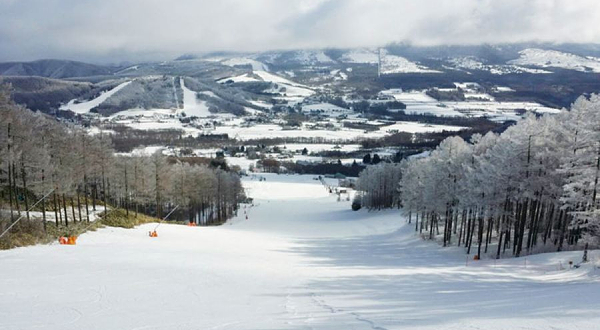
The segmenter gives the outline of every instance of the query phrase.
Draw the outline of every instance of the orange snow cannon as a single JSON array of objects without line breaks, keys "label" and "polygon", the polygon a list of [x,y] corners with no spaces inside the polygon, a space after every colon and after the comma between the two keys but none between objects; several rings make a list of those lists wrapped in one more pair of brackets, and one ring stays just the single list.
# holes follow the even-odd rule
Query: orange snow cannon
[{"label": "orange snow cannon", "polygon": [[76,245],[77,236],[70,236],[68,237],[60,237],[59,239],[59,243],[62,245]]},{"label": "orange snow cannon", "polygon": [[196,223],[192,222],[190,222],[189,221],[188,226],[192,227],[196,227],[197,226]]},{"label": "orange snow cannon", "polygon": [[149,232],[149,237],[158,237],[156,230]]}]

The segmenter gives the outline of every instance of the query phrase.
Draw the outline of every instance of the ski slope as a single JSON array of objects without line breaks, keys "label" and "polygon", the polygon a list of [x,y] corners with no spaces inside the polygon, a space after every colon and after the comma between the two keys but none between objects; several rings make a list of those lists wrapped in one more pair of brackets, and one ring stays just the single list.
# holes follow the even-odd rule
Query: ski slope
[{"label": "ski slope", "polygon": [[205,117],[209,117],[213,115],[208,109],[208,107],[205,101],[202,101],[197,98],[196,93],[185,86],[184,78],[180,78],[180,84],[183,91],[183,112],[188,116],[195,116],[200,118]]},{"label": "ski slope", "polygon": [[60,110],[69,110],[81,114],[90,112],[90,110],[100,105],[110,97],[120,90],[132,82],[128,81],[118,85],[112,89],[108,91],[103,92],[97,97],[91,100],[84,102],[76,103],[76,99],[74,99],[60,107]]},{"label": "ski slope", "polygon": [[[255,205],[241,210],[238,217],[221,227],[192,227],[162,224],[158,229],[159,238],[149,238],[147,233],[156,226],[150,223],[131,230],[107,228],[81,235],[76,246],[45,245],[0,252],[0,329],[127,329],[379,329],[600,329],[600,283],[598,271],[588,267],[575,270],[558,270],[559,263],[580,258],[581,252],[539,255],[517,259],[471,261],[467,264],[461,249],[455,247],[442,249],[436,243],[420,240],[397,210],[382,212],[350,211],[348,201],[339,201],[311,176],[288,176],[264,175],[266,182],[254,177],[244,178],[244,184]],[[598,258],[597,250],[590,257]]]}]

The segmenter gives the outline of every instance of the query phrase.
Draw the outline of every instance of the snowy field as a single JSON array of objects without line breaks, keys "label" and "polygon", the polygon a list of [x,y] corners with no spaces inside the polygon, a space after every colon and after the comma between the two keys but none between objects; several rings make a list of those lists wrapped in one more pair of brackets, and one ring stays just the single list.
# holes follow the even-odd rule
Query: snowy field
[{"label": "snowy field", "polygon": [[[468,101],[439,101],[429,96],[423,91],[403,91],[399,89],[391,89],[382,91],[381,95],[390,96],[406,105],[405,113],[422,115],[427,114],[444,117],[487,117],[493,120],[519,120],[522,116],[518,111],[526,111],[540,114],[549,113],[557,113],[561,110],[547,107],[535,102],[498,102],[489,94],[474,92],[468,85],[472,83],[455,83],[456,87],[465,90],[465,97]],[[504,92],[511,91],[507,87],[504,87],[500,90]]]},{"label": "snowy field", "polygon": [[[76,246],[45,245],[0,252],[0,329],[164,329],[461,329],[600,329],[600,283],[599,272],[589,267],[572,270],[558,268],[569,260],[580,260],[581,252],[539,255],[525,258],[468,262],[460,248],[441,248],[436,243],[420,240],[397,210],[384,212],[350,211],[349,202],[331,195],[311,176],[288,176],[264,175],[266,182],[247,177],[244,183],[256,206],[241,209],[239,216],[222,227],[192,227],[162,224],[158,229],[158,238],[149,238],[147,233],[156,226],[152,223],[131,230],[107,228],[81,235]],[[600,257],[593,250],[592,259]]]}]

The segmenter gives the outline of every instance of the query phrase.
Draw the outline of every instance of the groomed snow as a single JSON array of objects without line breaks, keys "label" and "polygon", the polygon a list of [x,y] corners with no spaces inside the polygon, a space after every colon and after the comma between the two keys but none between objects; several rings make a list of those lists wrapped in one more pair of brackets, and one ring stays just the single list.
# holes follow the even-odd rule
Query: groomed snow
[{"label": "groomed snow", "polygon": [[231,66],[246,65],[250,65],[252,68],[252,70],[257,70],[268,71],[269,69],[267,65],[261,62],[257,61],[253,59],[241,57],[237,57],[235,58],[231,58],[221,62],[224,65]]},{"label": "groomed snow", "polygon": [[222,84],[231,81],[235,83],[244,82],[257,82],[262,81],[252,77],[250,77],[248,73],[237,76],[225,78],[218,80],[217,82]]},{"label": "groomed snow", "polygon": [[76,99],[71,100],[68,104],[60,106],[60,110],[69,110],[81,114],[90,112],[90,110],[98,106],[124,87],[131,83],[131,80],[126,82],[122,83],[112,89],[108,91],[102,92],[99,96],[94,99],[90,100],[86,102],[76,103]]},{"label": "groomed snow", "polygon": [[183,104],[184,106],[183,111],[188,117],[195,116],[200,118],[205,117],[209,117],[213,115],[208,109],[206,102],[198,99],[195,92],[189,89],[185,86],[184,79],[180,78],[180,82],[183,93]]},{"label": "groomed snow", "polygon": [[[76,246],[44,245],[0,252],[0,316],[2,329],[157,329],[164,330],[187,329],[423,329],[427,330],[500,329],[597,329],[600,321],[599,272],[590,267],[568,270],[567,261],[581,258],[581,252],[552,253],[516,259],[469,261],[459,247],[442,248],[436,243],[419,239],[397,210],[383,212],[351,211],[344,194],[341,203],[311,176],[281,176],[265,174],[266,182],[253,177],[243,179],[248,194],[254,198],[255,206],[241,209],[238,217],[221,227],[192,227],[163,224],[158,227],[158,238],[149,238],[147,233],[157,225],[149,224],[133,229],[107,228],[81,235]],[[591,251],[591,259],[598,259],[598,251]]]}]

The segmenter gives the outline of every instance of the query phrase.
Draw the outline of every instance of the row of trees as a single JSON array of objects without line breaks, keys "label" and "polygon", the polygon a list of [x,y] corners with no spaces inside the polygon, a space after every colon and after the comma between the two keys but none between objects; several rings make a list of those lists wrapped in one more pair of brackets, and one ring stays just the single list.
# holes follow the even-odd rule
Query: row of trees
[{"label": "row of trees", "polygon": [[70,126],[40,113],[34,113],[13,103],[9,98],[8,89],[4,88],[0,93],[0,178],[4,207],[10,210],[10,216],[13,220],[21,213],[30,218],[28,210],[35,201],[48,194],[41,202],[39,207],[45,220],[47,211],[53,212],[57,223],[62,222],[68,225],[69,220],[88,221],[90,213],[100,204],[126,208],[126,213],[133,212],[137,216],[138,212],[161,217],[177,205],[179,206],[176,216],[201,224],[220,224],[237,212],[238,204],[245,198],[238,174],[205,165],[197,165],[174,158],[168,158],[159,152],[151,156],[135,157],[115,155],[110,138],[101,134],[93,136],[75,126]]},{"label": "row of trees", "polygon": [[380,165],[368,167],[359,174],[359,178],[356,185],[356,189],[361,192],[356,195],[354,203],[356,203],[371,210],[380,210],[385,208],[400,207],[400,191],[397,187],[401,177],[401,172],[400,165],[395,163],[381,163]]},{"label": "row of trees", "polygon": [[445,246],[452,244],[464,246],[469,254],[475,247],[477,256],[491,252],[496,258],[509,253],[515,256],[543,251],[585,248],[589,245],[600,246],[600,140],[600,96],[593,95],[588,98],[582,97],[573,104],[571,111],[564,111],[559,114],[538,117],[531,115],[510,127],[502,135],[491,133],[484,135],[475,134],[468,142],[457,136],[447,138],[427,157],[408,159],[398,165],[384,164],[369,167],[361,173],[357,185],[359,196],[356,201],[370,209],[391,208],[401,204],[409,217],[409,222],[415,221],[415,230],[432,239],[439,236]]},{"label": "row of trees", "polygon": [[473,243],[477,243],[477,255],[485,254],[494,243],[496,259],[508,251],[516,256],[553,249],[578,248],[590,244],[600,246],[600,203],[598,194],[600,169],[600,96],[593,95],[588,98],[581,97],[573,105],[571,111],[541,117],[529,116],[500,135],[489,133],[484,136],[474,135],[469,144],[459,137],[452,137],[443,141],[429,157],[410,160],[402,163],[402,177],[400,181],[401,199],[404,208],[410,212],[409,218],[416,218],[415,230],[428,232],[430,239],[439,233],[441,226],[444,245],[455,244],[464,245],[470,254]]}]

